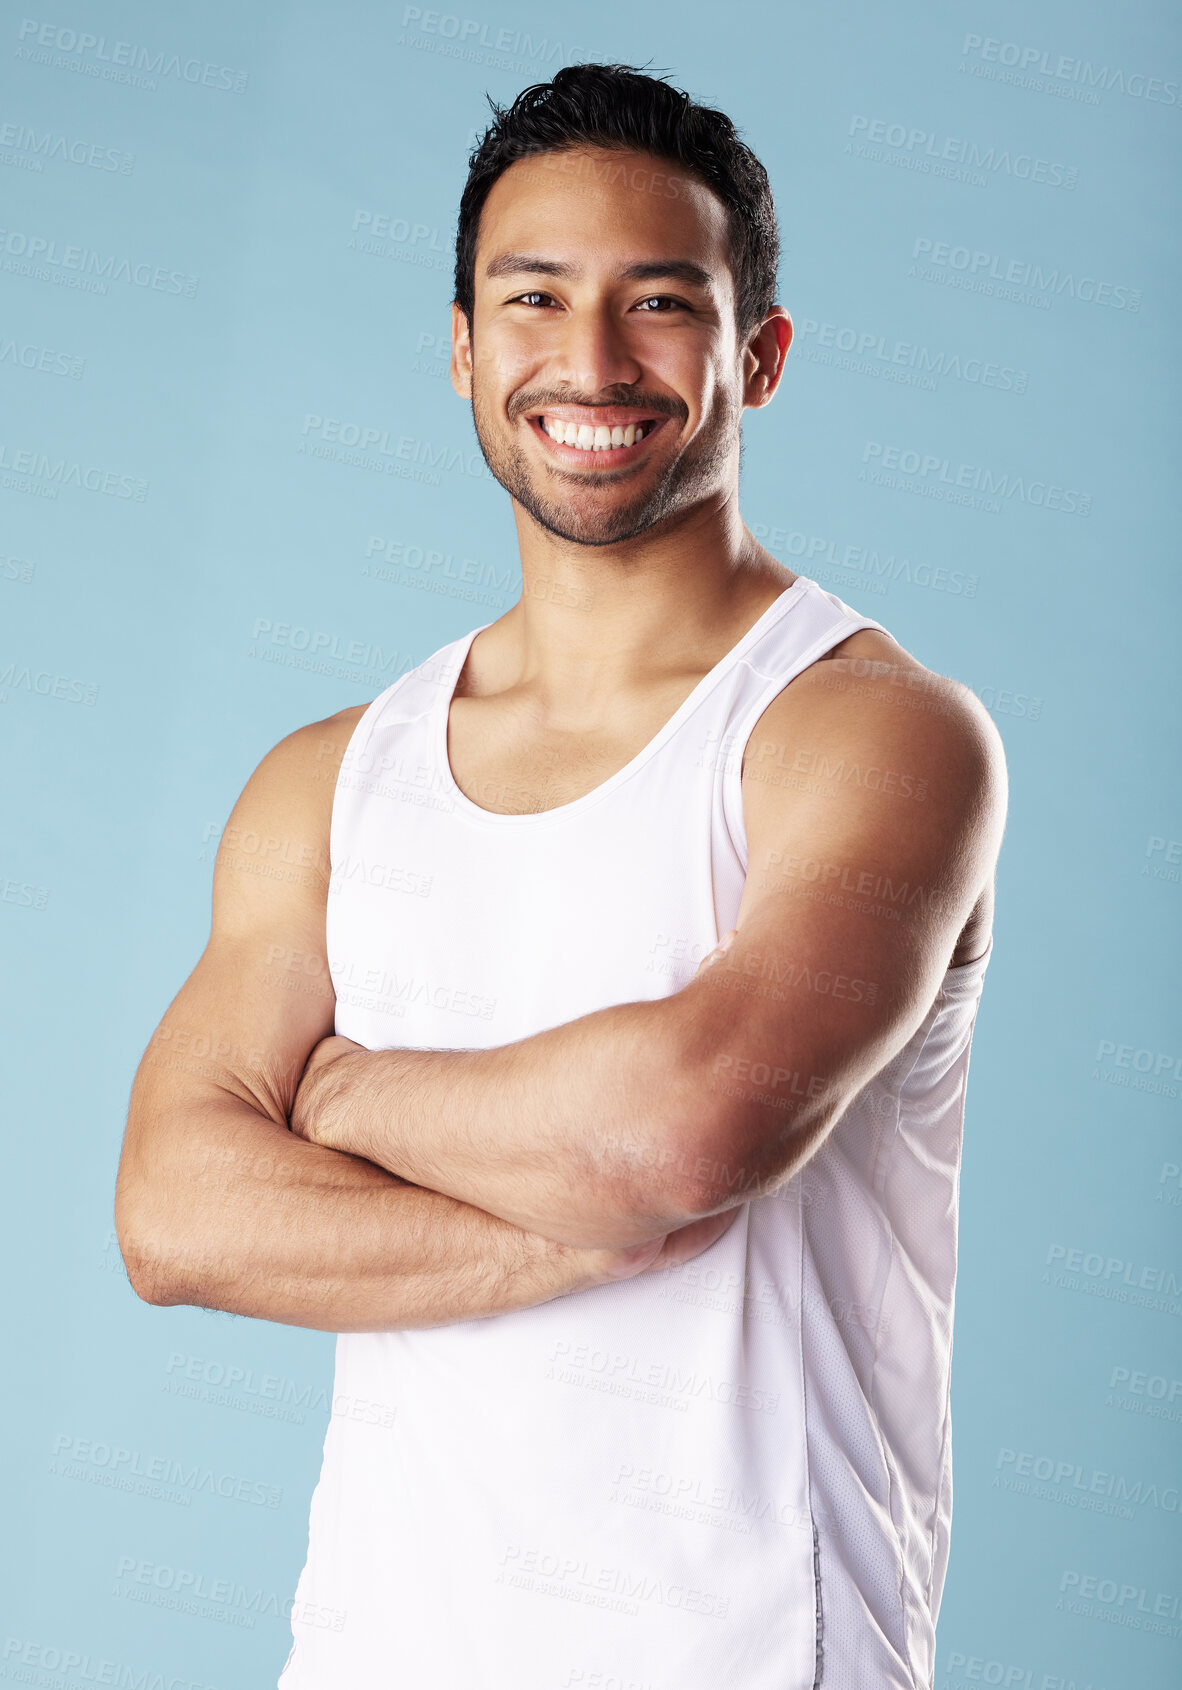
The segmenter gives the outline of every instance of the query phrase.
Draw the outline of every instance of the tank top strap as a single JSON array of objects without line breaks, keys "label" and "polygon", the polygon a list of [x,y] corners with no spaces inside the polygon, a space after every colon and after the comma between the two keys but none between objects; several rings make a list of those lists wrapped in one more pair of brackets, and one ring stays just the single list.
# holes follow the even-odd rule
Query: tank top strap
[{"label": "tank top strap", "polygon": [[417,725],[421,734],[421,754],[429,757],[432,740],[433,717],[450,697],[470,644],[487,623],[445,644],[399,677],[371,700],[355,725],[346,749],[342,766],[344,772],[359,766],[370,753],[374,738],[398,728],[402,745],[409,744],[408,731]]},{"label": "tank top strap", "polygon": [[810,578],[802,577],[807,591],[790,603],[791,614],[775,618],[742,658],[730,696],[728,717],[723,738],[724,753],[721,786],[724,823],[745,872],[747,865],[747,843],[742,801],[742,766],[745,749],[756,724],[770,703],[787,684],[830,649],[861,629],[874,629],[890,635],[883,623],[858,611]]}]

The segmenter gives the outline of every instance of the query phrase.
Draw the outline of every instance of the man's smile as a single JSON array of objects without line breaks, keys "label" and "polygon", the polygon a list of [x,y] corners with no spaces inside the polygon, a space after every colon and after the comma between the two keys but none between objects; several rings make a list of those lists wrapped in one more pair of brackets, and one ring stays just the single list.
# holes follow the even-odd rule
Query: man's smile
[{"label": "man's smile", "polygon": [[567,406],[559,405],[542,409],[529,415],[526,421],[547,452],[560,463],[591,469],[623,467],[639,459],[644,454],[646,443],[669,419],[665,416],[644,413],[636,408]]}]

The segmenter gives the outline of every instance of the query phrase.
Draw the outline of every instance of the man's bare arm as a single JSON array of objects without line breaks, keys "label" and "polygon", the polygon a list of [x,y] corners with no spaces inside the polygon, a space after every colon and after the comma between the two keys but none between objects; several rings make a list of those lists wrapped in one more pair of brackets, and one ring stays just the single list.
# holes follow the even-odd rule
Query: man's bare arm
[{"label": "man's bare arm", "polygon": [[654,1208],[649,1177],[667,1142],[692,1142],[703,1132],[696,1059],[684,1042],[684,1024],[672,999],[612,1006],[512,1043],[485,1050],[393,1049],[373,1052],[333,1039],[315,1053],[291,1117],[292,1129],[312,1142],[360,1155],[406,1178],[481,1206],[521,1227],[577,1247],[624,1248],[697,1219],[671,1180]]},{"label": "man's bare arm", "polygon": [[750,857],[735,939],[721,965],[681,994],[709,1050],[707,1087],[718,1101],[712,1130],[699,1145],[701,1175],[696,1213],[714,1212],[784,1183],[816,1155],[855,1096],[903,1049],[931,1011],[969,917],[991,894],[1006,821],[1008,784],[1002,738],[983,705],[965,686],[927,670],[901,651],[896,662],[845,657],[815,664],[770,704],[751,736],[743,800]]},{"label": "man's bare arm", "polygon": [[[292,1127],[313,1141],[356,1152],[389,1169],[558,1240],[580,1245],[620,1246],[734,1203],[791,1175],[817,1149],[854,1094],[902,1047],[931,1005],[959,934],[996,861],[1005,809],[1004,761],[995,727],[969,692],[907,659],[896,672],[916,681],[923,710],[885,709],[876,682],[840,659],[815,665],[776,698],[753,737],[754,778],[744,786],[752,860],[735,942],[723,967],[662,1000],[616,1005],[490,1051],[328,1051],[314,1063]],[[778,865],[816,859],[851,865],[870,882],[921,888],[892,923],[836,902],[802,898]],[[754,1063],[776,1074],[807,1075],[807,1096],[766,1100],[733,1081]],[[803,753],[806,769],[836,771],[832,779],[791,778]]]},{"label": "man's bare arm", "polygon": [[353,1155],[309,1143],[291,1133],[288,1120],[310,1050],[333,1031],[335,1002],[325,954],[324,923],[329,868],[328,831],[333,783],[356,710],[290,734],[261,761],[230,816],[215,865],[212,928],[208,946],[153,1036],[135,1077],[116,1191],[115,1224],[131,1283],[145,1302],[190,1303],[327,1331],[378,1330],[437,1325],[499,1313],[696,1254],[725,1228],[713,1220],[665,1242],[655,1233],[633,1254],[568,1249],[464,1202],[419,1186]]}]

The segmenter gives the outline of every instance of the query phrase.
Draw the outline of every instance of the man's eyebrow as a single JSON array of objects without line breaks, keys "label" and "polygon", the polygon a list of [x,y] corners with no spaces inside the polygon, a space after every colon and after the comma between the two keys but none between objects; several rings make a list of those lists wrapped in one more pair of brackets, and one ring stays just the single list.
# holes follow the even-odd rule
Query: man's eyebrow
[{"label": "man's eyebrow", "polygon": [[[672,279],[710,293],[714,292],[714,281],[710,271],[690,260],[671,258],[636,262],[626,266],[618,272],[620,280],[637,282]],[[552,276],[565,279],[575,278],[580,273],[577,267],[535,254],[511,251],[500,255],[486,265],[485,276],[490,279],[525,274]]]}]

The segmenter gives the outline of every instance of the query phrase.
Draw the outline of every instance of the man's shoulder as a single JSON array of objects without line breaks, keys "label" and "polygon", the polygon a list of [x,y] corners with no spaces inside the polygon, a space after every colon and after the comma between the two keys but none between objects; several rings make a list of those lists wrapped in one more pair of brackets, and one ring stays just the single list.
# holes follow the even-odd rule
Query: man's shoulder
[{"label": "man's shoulder", "polygon": [[1007,778],[1002,736],[980,699],[964,684],[927,667],[884,631],[862,628],[840,641],[775,695],[749,735],[743,762],[743,788],[750,833],[779,828],[786,810],[822,829],[844,812],[852,815],[870,804],[878,826],[920,825],[937,839],[952,837],[971,816],[974,827],[994,827],[1003,822],[1007,803]]},{"label": "man's shoulder", "polygon": [[351,737],[372,701],[346,707],[328,716],[303,725],[293,730],[276,743],[259,764],[256,774],[279,790],[289,789],[293,795],[314,793],[329,785],[335,785],[338,771]]},{"label": "man's shoulder", "polygon": [[939,760],[968,755],[984,763],[1005,765],[1001,735],[983,703],[966,684],[927,667],[889,634],[877,629],[860,629],[835,644],[774,697],[756,725],[748,751],[754,757],[768,737],[780,744],[806,732],[848,753],[883,751],[904,746]]},{"label": "man's shoulder", "polygon": [[884,631],[862,629],[842,640],[777,693],[749,735],[743,763],[742,791],[749,860],[772,873],[773,883],[830,884],[936,890],[936,903],[964,911],[951,966],[975,958],[991,925],[993,874],[1005,826],[1009,796],[1002,739],[986,708],[969,687],[924,665]]},{"label": "man's shoulder", "polygon": [[274,745],[259,764],[255,778],[297,795],[302,794],[315,805],[317,795],[334,791],[348,746],[366,713],[375,710],[375,723],[381,719],[381,708],[395,697],[404,700],[410,714],[420,713],[435,703],[441,683],[453,679],[456,646],[472,637],[470,633],[444,643],[402,674],[388,687],[368,701],[346,707],[330,715],[295,729]]},{"label": "man's shoulder", "polygon": [[297,728],[284,736],[262,757],[247,780],[222,831],[214,866],[214,918],[218,932],[249,934],[266,922],[323,924],[324,901],[330,876],[330,839],[333,799],[340,765],[351,734],[367,705],[350,707]]},{"label": "man's shoulder", "polygon": [[351,706],[292,730],[272,746],[256,765],[241,792],[223,832],[222,855],[229,849],[266,851],[264,846],[287,849],[297,839],[301,852],[327,864],[328,843],[334,795],[342,760],[355,729],[370,704]]}]

